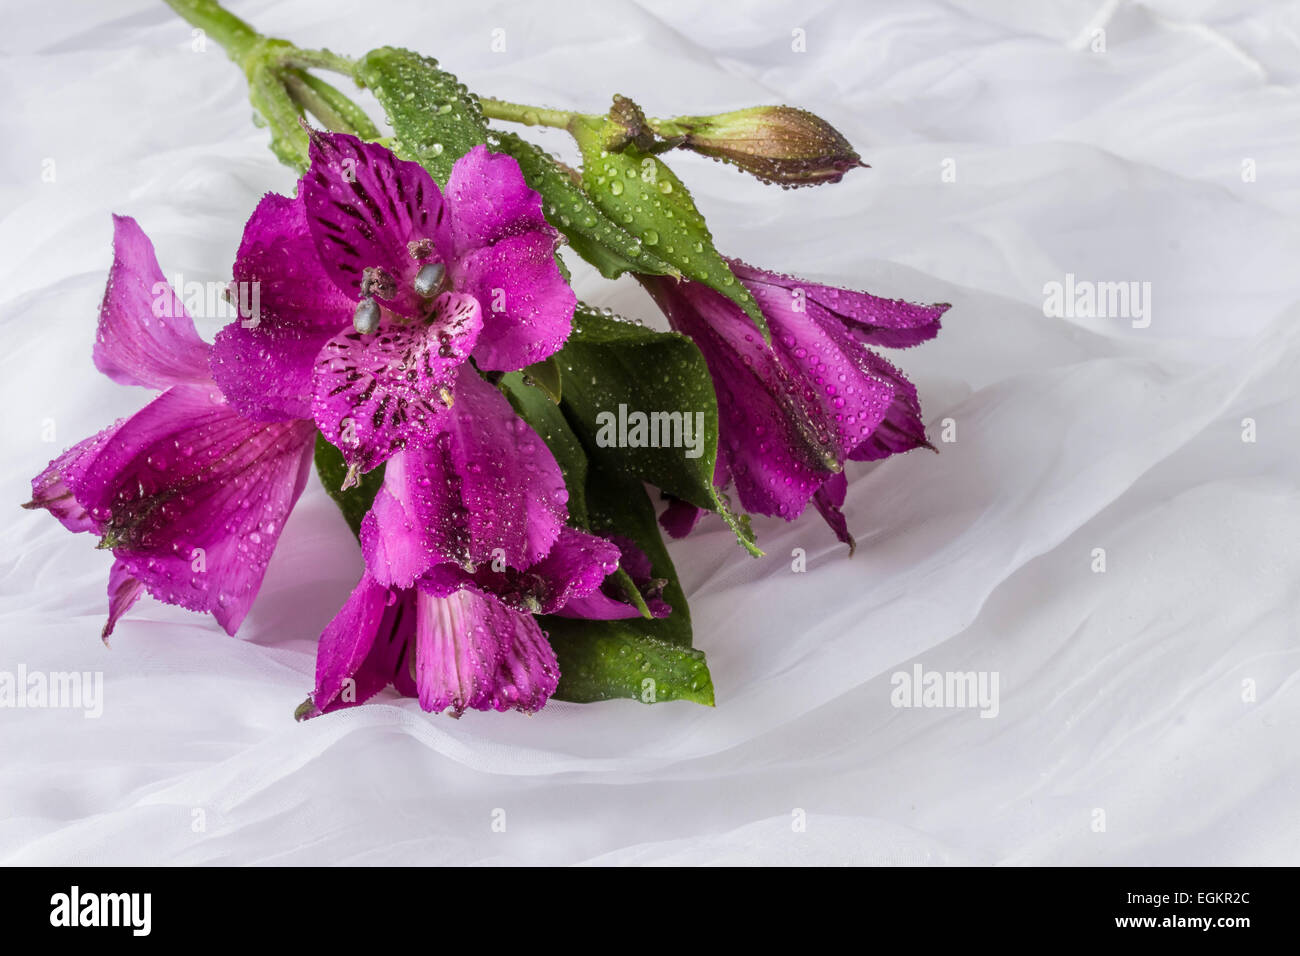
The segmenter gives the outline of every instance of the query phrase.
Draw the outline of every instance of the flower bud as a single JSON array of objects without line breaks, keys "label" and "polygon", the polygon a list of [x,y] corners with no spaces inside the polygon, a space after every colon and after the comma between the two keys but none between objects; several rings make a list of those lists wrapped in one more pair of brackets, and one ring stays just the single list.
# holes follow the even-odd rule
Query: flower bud
[{"label": "flower bud", "polygon": [[763,181],[789,187],[838,182],[849,168],[866,165],[843,135],[823,119],[805,110],[786,106],[763,106],[709,116],[680,117],[654,124],[658,133],[667,138],[684,137],[682,144],[685,148],[737,166]]}]

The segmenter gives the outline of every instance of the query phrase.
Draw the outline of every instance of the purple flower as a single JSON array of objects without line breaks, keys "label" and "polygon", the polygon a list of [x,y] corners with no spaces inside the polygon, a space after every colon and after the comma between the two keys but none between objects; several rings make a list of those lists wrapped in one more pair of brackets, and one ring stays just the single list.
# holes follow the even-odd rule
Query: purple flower
[{"label": "purple flower", "polygon": [[[458,398],[429,439],[411,442],[389,459],[380,491],[361,525],[361,539],[367,570],[343,609],[322,635],[318,651],[316,690],[298,714],[304,718],[363,702],[391,683],[401,694],[418,697],[424,710],[459,714],[468,709],[537,711],[556,689],[559,671],[555,656],[533,615],[558,613],[601,619],[637,616],[637,609],[601,591],[622,560],[633,577],[649,578],[649,561],[637,550],[567,526],[567,495],[561,471],[547,446],[496,389],[465,364],[452,383]],[[654,600],[651,613],[668,614],[667,604]]]},{"label": "purple flower", "polygon": [[[387,587],[367,572],[339,614],[324,631],[318,648],[316,689],[299,713],[300,719],[362,703],[391,683],[404,696],[418,697],[423,710],[460,716],[467,709],[534,712],[543,706],[559,684],[557,659],[533,613],[554,613],[596,590],[618,564],[619,548],[604,539],[565,527],[545,559],[522,571],[507,566],[497,572],[489,565],[470,573],[454,564],[437,565],[409,588]],[[623,604],[617,616],[634,616],[637,611]]]},{"label": "purple flower", "polygon": [[357,473],[387,463],[383,483],[360,529],[367,571],[320,641],[316,690],[302,717],[363,701],[388,684],[419,698],[425,710],[539,709],[559,682],[557,660],[532,614],[559,612],[580,598],[592,616],[636,616],[636,608],[600,594],[607,578],[620,564],[619,546],[568,526],[564,478],[548,447],[477,370],[513,370],[538,362],[558,350],[569,334],[576,300],[553,257],[559,236],[541,214],[541,198],[527,187],[515,160],[476,147],[456,162],[444,195],[423,168],[350,136],[312,133],[310,166],[294,199],[268,194],[248,223],[234,270],[237,283],[256,283],[260,309],[221,331],[214,347],[213,373],[234,406],[255,419],[274,421],[310,416]]},{"label": "purple flower", "polygon": [[457,717],[467,709],[534,712],[542,707],[558,686],[559,673],[555,655],[533,616],[509,609],[491,595],[467,587],[442,598],[419,588],[389,589],[366,574],[322,635],[317,652],[316,686],[310,699],[297,710],[299,720],[363,703],[390,684],[403,696],[417,697],[423,709],[434,713],[449,710]]},{"label": "purple flower", "polygon": [[515,412],[503,395],[467,365],[461,368],[454,383],[458,400],[439,423],[439,430],[424,441],[410,443],[389,460],[380,491],[361,525],[361,542],[369,573],[384,585],[408,587],[437,564],[448,563],[468,569],[493,562],[524,569],[545,558],[567,521],[567,493],[561,472],[548,447]]},{"label": "purple flower", "polygon": [[[842,542],[853,543],[840,509],[847,488],[841,472],[846,460],[871,461],[927,444],[915,387],[894,367],[866,346],[909,347],[936,336],[946,305],[919,305],[821,285],[756,269],[732,260],[734,273],[754,296],[769,325],[772,343],[767,345],[748,317],[732,301],[702,284],[655,277],[641,278],[675,329],[691,337],[706,360],[718,396],[720,431],[717,485],[734,484],[745,510],[794,520],[811,499]],[[665,528],[675,535],[688,532],[699,517],[696,508],[675,501],[662,518]]]},{"label": "purple flower", "polygon": [[163,602],[212,613],[229,634],[235,631],[251,606],[282,528],[307,479],[315,428],[309,421],[253,422],[231,409],[208,375],[209,346],[199,338],[187,311],[163,277],[151,243],[133,219],[114,216],[114,260],[101,309],[94,359],[96,366],[116,382],[163,390],[148,406],[61,454],[32,482],[34,499],[24,507],[48,509],[69,530],[101,535],[100,547],[111,549],[116,559],[109,576],[109,618],[103,632],[105,638],[144,590]]},{"label": "purple flower", "polygon": [[[460,716],[467,709],[534,712],[543,706],[558,686],[559,662],[533,614],[552,614],[599,619],[636,617],[636,609],[600,591],[619,564],[622,554],[632,574],[649,561],[632,546],[626,549],[608,540],[567,526],[560,527],[544,556],[526,564],[510,564],[500,550],[490,561],[476,565],[436,562],[405,585],[411,564],[393,555],[426,547],[420,526],[403,526],[398,535],[385,535],[385,521],[373,510],[366,520],[367,571],[343,608],[323,633],[318,649],[316,689],[297,714],[302,719],[362,703],[391,683],[403,696],[418,697],[423,710]],[[422,479],[404,480],[390,487],[387,472],[383,492],[392,508],[414,515],[421,509],[410,494]],[[661,601],[652,602],[655,615],[664,616],[670,609]],[[403,569],[401,578],[392,578],[394,566]],[[376,553],[375,540],[385,542]]]},{"label": "purple flower", "polygon": [[293,199],[267,194],[248,222],[235,267],[236,283],[257,283],[261,311],[223,329],[214,346],[213,374],[234,407],[258,421],[313,418],[326,438],[339,448],[355,473],[377,467],[413,437],[435,433],[457,398],[458,371],[469,356],[483,370],[517,370],[553,354],[569,335],[576,300],[553,256],[559,237],[542,215],[540,196],[528,188],[515,160],[477,146],[456,162],[444,194],[421,165],[399,160],[387,149],[347,135],[312,132],[309,166]]}]

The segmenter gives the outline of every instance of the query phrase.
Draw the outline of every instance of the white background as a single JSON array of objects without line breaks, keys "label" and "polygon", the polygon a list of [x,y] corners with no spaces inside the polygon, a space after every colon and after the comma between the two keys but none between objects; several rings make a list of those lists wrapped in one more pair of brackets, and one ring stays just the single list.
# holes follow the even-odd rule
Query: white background
[{"label": "white background", "polygon": [[[951,417],[958,441],[851,472],[847,511],[860,548],[851,561],[818,519],[756,522],[767,559],[749,560],[716,522],[673,548],[717,689],[718,706],[553,703],[536,717],[471,713],[458,722],[392,699],[299,726],[290,715],[312,686],[314,639],[357,580],[360,553],[315,478],[287,526],[253,612],[236,640],[208,619],[144,599],[100,646],[109,557],[44,514],[19,512],[28,479],[65,446],[141,406],[150,396],[99,377],[89,359],[115,211],[135,216],[154,240],[166,275],[225,280],[245,219],[262,192],[293,188],[251,121],[242,76],[215,46],[194,53],[189,28],[156,1],[5,3],[0,141],[0,435],[4,442],[0,535],[0,670],[102,670],[105,713],[96,721],[69,710],[0,710],[0,863],[155,863],[1298,863],[1297,610],[1300,602],[1300,398],[1300,12],[1296,4],[1223,0],[723,4],[366,2],[234,2],[261,30],[355,55],[384,42],[420,48],[482,93],[596,112],[621,91],[661,116],[784,101],[815,110],[843,129],[871,165],[832,187],[782,193],[696,156],[676,160],[726,253],[780,270],[914,300],[953,302],[938,340],[891,357],[917,380],[932,435]],[[988,670],[1000,674],[1000,714],[892,708],[889,675],[919,662],[928,670]],[[1069,273],[1086,280],[1151,282],[1152,324],[1044,318],[1043,285]],[[649,319],[649,302],[631,285],[605,283],[585,271],[575,277],[582,297]],[[808,572],[791,572],[792,548],[808,550]],[[1242,419],[1255,419],[1257,442],[1242,442]],[[793,29],[806,30],[807,52],[791,51]],[[1106,573],[1093,573],[1093,549],[1106,549]],[[495,27],[505,28],[506,52],[490,50]]]}]

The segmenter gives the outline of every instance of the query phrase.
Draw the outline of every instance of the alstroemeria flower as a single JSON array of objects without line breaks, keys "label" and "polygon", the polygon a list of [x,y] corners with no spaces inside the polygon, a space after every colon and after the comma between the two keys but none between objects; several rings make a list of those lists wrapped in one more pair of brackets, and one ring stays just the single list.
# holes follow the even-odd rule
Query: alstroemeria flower
[{"label": "alstroemeria flower", "polygon": [[114,216],[114,261],[101,309],[94,359],[97,368],[116,382],[163,390],[147,407],[64,452],[33,480],[33,500],[24,507],[47,509],[71,531],[97,533],[116,558],[109,577],[109,618],[103,632],[105,638],[144,590],[163,602],[210,613],[232,635],[251,606],[285,520],[307,481],[315,429],[310,421],[251,422],[229,406],[208,375],[209,346],[200,339],[182,302],[164,279],[151,243],[133,219]]},{"label": "alstroemeria flower", "polygon": [[542,707],[558,686],[559,673],[555,655],[533,616],[511,610],[489,595],[467,588],[442,598],[417,588],[389,589],[365,575],[336,617],[323,631],[317,650],[316,686],[310,699],[295,714],[301,720],[365,702],[391,683],[402,696],[416,697],[427,712],[449,711],[457,717],[467,709],[534,712]]},{"label": "alstroemeria flower", "polygon": [[[840,509],[845,496],[844,461],[871,461],[927,444],[915,387],[894,367],[866,346],[909,347],[936,336],[946,304],[919,305],[826,286],[756,269],[732,260],[733,271],[753,295],[769,325],[772,343],[768,346],[745,313],[730,300],[702,284],[652,277],[641,279],[676,329],[692,338],[704,356],[717,392],[719,411],[719,486],[734,481],[742,505],[748,511],[795,519],[811,499],[841,540],[853,545]],[[692,527],[699,512],[685,503],[673,503],[662,521],[671,534],[685,533]]]},{"label": "alstroemeria flower", "polygon": [[[298,713],[301,719],[364,702],[391,683],[404,696],[418,697],[423,710],[460,716],[466,709],[535,712],[543,706],[558,686],[560,666],[534,614],[559,614],[596,620],[637,617],[637,609],[600,591],[622,559],[635,579],[643,564],[648,578],[649,561],[632,544],[624,545],[564,526],[544,557],[523,569],[502,563],[500,558],[471,570],[454,563],[435,564],[406,587],[379,581],[369,569],[337,616],[324,631],[318,648],[316,688]],[[652,596],[649,603],[655,616],[666,616],[670,608]]]},{"label": "alstroemeria flower", "polygon": [[[560,612],[594,592],[619,564],[619,548],[605,539],[565,527],[545,558],[526,569],[482,567],[471,573],[454,564],[437,565],[407,588],[385,586],[367,572],[341,611],[323,633],[318,647],[316,688],[298,716],[307,717],[364,702],[390,683],[404,696],[418,697],[423,710],[460,716],[466,709],[538,711],[555,691],[559,678],[559,662],[533,614]],[[623,603],[605,617],[635,617],[636,610]]]},{"label": "alstroemeria flower", "polygon": [[431,443],[412,442],[389,460],[380,490],[360,529],[366,572],[350,599],[322,636],[318,652],[316,688],[301,717],[363,702],[390,683],[431,711],[539,709],[555,690],[559,665],[533,614],[562,614],[598,619],[636,617],[637,609],[617,598],[609,577],[622,563],[657,617],[671,610],[656,595],[648,560],[630,541],[619,543],[567,526],[567,493],[560,468],[545,443],[514,411],[502,393],[465,365],[453,385],[458,397]]},{"label": "alstroemeria flower", "polygon": [[444,194],[420,164],[398,160],[387,148],[346,135],[312,131],[311,164],[293,199],[267,194],[248,222],[234,270],[236,282],[259,284],[259,315],[231,324],[218,335],[214,348],[213,374],[234,407],[258,421],[311,417],[355,470],[366,471],[384,462],[412,438],[436,432],[454,402],[457,371],[470,355],[481,370],[516,370],[558,351],[569,334],[576,299],[553,257],[560,236],[543,217],[540,196],[528,188],[514,159],[477,146],[456,162]]}]

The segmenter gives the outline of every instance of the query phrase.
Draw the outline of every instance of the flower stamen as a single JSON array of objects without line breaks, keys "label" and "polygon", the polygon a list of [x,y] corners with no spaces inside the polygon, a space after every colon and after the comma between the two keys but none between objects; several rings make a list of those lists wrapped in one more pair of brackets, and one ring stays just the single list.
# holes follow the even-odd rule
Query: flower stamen
[{"label": "flower stamen", "polygon": [[359,301],[353,315],[353,326],[357,332],[367,335],[372,333],[377,329],[380,319],[380,308],[373,298],[366,296]]},{"label": "flower stamen", "polygon": [[440,263],[430,263],[421,267],[414,280],[413,285],[417,294],[424,298],[430,298],[437,292],[445,277],[446,271],[444,264]]}]

